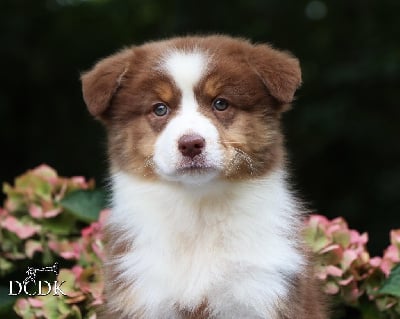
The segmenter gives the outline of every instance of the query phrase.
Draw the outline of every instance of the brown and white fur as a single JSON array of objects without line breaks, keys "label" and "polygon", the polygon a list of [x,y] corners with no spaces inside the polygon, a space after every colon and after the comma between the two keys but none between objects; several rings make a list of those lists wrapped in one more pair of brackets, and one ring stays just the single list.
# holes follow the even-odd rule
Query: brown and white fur
[{"label": "brown and white fur", "polygon": [[280,127],[281,112],[287,110],[301,81],[299,63],[293,56],[264,44],[255,45],[245,40],[221,36],[181,37],[128,48],[99,62],[93,69],[82,76],[84,98],[91,114],[102,121],[107,127],[112,190],[112,213],[107,222],[106,233],[106,300],[103,318],[172,319],[194,318],[303,319],[326,318],[319,291],[312,274],[310,260],[301,240],[303,210],[289,190],[286,182],[285,155]]}]

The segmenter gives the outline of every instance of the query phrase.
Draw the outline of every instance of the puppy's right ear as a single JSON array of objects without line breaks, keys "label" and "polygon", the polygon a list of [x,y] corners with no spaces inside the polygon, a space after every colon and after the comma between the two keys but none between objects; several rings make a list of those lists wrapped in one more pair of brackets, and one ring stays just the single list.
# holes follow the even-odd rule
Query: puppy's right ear
[{"label": "puppy's right ear", "polygon": [[120,86],[123,79],[129,68],[133,53],[133,49],[126,49],[100,61],[90,70],[81,75],[83,97],[90,113],[95,117],[100,119],[104,119],[104,114],[110,105],[111,100],[113,96],[117,91]]}]

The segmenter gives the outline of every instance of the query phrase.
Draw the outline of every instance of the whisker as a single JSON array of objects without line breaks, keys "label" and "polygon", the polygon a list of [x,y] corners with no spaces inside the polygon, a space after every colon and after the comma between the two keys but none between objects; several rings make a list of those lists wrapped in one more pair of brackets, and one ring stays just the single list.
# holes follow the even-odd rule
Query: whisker
[{"label": "whisker", "polygon": [[222,141],[222,143],[227,144],[244,144],[241,142],[236,142]]},{"label": "whisker", "polygon": [[[148,155],[150,156],[146,156],[145,160],[144,160],[142,165],[133,167],[130,169],[135,172],[142,171],[143,169],[150,168],[154,168],[155,166],[155,164],[153,160],[153,155]],[[147,174],[143,175],[146,176]]]},{"label": "whisker", "polygon": [[257,172],[256,171],[254,164],[253,165],[254,162],[249,154],[242,150],[236,147],[232,147],[235,152],[234,156],[233,156],[228,165],[227,171],[230,172],[234,170],[238,170],[239,169],[239,165],[242,161],[243,162],[248,166],[251,176],[252,175]]},{"label": "whisker", "polygon": [[[224,141],[220,141],[224,144],[226,145],[230,145],[237,144],[242,145],[245,143],[241,142],[234,142]],[[266,143],[261,143],[251,142],[251,144],[256,145],[263,145]]]}]

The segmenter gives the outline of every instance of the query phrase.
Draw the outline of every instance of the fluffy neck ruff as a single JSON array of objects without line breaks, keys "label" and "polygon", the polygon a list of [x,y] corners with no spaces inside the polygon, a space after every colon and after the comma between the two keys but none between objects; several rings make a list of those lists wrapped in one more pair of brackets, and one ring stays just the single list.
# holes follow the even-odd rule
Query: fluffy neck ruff
[{"label": "fluffy neck ruff", "polygon": [[[112,175],[113,195],[113,211],[108,221],[109,231],[113,233],[110,249],[114,246],[125,245],[126,249],[120,256],[110,256],[109,266],[115,268],[119,281],[124,283],[124,294],[120,301],[126,305],[123,311],[125,316],[141,312],[144,318],[179,318],[174,315],[177,308],[191,311],[206,301],[209,312],[219,318],[236,318],[242,311],[245,318],[264,318],[267,312],[274,318],[279,306],[288,295],[289,279],[303,270],[304,258],[297,247],[301,220],[298,205],[288,190],[283,171],[277,171],[264,178],[243,182],[216,182],[203,187],[198,186],[188,187],[176,183],[148,181],[120,172]],[[128,304],[127,299],[135,301]]]}]

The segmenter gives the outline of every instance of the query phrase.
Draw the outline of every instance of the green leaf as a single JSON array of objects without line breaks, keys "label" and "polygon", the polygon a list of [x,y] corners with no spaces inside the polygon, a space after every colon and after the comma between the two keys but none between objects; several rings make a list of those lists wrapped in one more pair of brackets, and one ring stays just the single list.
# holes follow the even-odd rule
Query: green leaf
[{"label": "green leaf", "polygon": [[66,214],[61,214],[53,218],[43,219],[41,222],[44,229],[44,230],[57,235],[68,235],[76,233],[78,231],[76,225],[75,227],[76,221],[77,220],[73,218],[72,219],[70,215]]},{"label": "green leaf", "polygon": [[8,287],[0,286],[0,317],[3,318],[18,318],[17,316],[13,310],[13,306],[17,298],[17,296],[8,296],[9,291]]},{"label": "green leaf", "polygon": [[70,193],[65,197],[61,201],[61,206],[80,220],[86,222],[92,222],[98,220],[99,212],[106,207],[106,198],[105,191],[101,189],[97,189],[95,190],[80,190]]},{"label": "green leaf", "polygon": [[400,264],[399,264],[393,268],[388,278],[384,283],[381,288],[378,292],[382,294],[388,294],[393,296],[400,297]]}]

